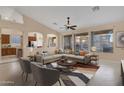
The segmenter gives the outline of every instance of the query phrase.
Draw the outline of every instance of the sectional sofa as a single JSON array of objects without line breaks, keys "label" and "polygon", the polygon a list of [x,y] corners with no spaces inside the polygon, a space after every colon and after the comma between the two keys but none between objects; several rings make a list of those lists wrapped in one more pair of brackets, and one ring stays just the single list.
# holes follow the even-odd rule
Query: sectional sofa
[{"label": "sectional sofa", "polygon": [[43,63],[44,64],[55,62],[62,59],[62,58],[66,58],[70,60],[77,61],[75,62],[85,63],[85,64],[89,62],[90,60],[91,59],[87,56],[82,56],[70,54],[57,54],[53,55],[47,56],[36,55],[36,61],[39,62]]}]

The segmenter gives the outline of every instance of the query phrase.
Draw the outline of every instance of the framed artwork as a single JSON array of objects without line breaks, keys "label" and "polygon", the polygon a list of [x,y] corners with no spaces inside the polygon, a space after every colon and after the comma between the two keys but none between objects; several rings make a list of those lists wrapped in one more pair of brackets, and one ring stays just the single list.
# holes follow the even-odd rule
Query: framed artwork
[{"label": "framed artwork", "polygon": [[56,47],[56,37],[49,37],[48,40],[48,47]]},{"label": "framed artwork", "polygon": [[119,48],[124,48],[124,31],[119,31],[121,32],[117,32],[116,35],[116,47]]}]

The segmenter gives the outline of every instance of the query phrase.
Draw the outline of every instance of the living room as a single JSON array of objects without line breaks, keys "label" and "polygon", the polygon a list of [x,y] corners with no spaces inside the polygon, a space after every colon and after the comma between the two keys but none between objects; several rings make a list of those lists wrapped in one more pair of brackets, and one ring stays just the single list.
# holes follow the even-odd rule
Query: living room
[{"label": "living room", "polygon": [[[124,19],[123,21],[124,16],[123,12],[124,8],[123,6],[110,6],[112,7],[106,6],[69,6],[71,7],[63,6],[59,7],[51,6],[27,6],[29,7],[23,6],[16,6],[12,7],[0,7],[0,24],[1,38],[4,32],[9,32],[13,31],[17,32],[20,31],[22,39],[21,43],[21,47],[22,51],[21,55],[18,55],[18,49],[14,57],[9,55],[2,57],[2,47],[11,48],[12,43],[10,47],[7,45],[1,46],[0,54],[1,62],[0,66],[1,70],[0,74],[5,73],[8,73],[0,77],[0,81],[1,81],[0,85],[7,85],[14,86],[12,85],[32,86],[36,85],[47,86],[53,85],[58,86],[107,86],[111,85],[112,86],[116,86],[123,85],[121,74],[121,61],[123,57],[124,51],[123,47],[124,47],[123,41],[124,29]],[[46,76],[41,74],[33,69],[41,69],[48,71]],[[26,66],[27,71],[24,68],[24,63],[28,64],[26,62],[30,63],[31,67]],[[56,69],[56,72],[49,71],[48,69]],[[15,44],[19,41],[15,41],[18,38],[14,38]],[[44,80],[37,78],[42,78],[47,78]],[[1,43],[3,39],[1,39],[0,41]],[[31,71],[28,71],[30,67]]]}]

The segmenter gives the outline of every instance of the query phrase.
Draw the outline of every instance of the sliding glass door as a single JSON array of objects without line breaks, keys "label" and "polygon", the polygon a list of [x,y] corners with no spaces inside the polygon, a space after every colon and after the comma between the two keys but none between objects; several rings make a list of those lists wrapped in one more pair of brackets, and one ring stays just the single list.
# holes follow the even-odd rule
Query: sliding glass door
[{"label": "sliding glass door", "polygon": [[80,34],[76,34],[75,37],[75,53],[77,54],[81,52],[79,51],[88,51],[89,50],[89,46],[88,48],[89,44],[88,46],[89,42],[88,33],[82,33]]},{"label": "sliding glass door", "polygon": [[66,49],[72,50],[72,35],[67,35],[65,36],[64,37],[64,50],[68,50]]}]

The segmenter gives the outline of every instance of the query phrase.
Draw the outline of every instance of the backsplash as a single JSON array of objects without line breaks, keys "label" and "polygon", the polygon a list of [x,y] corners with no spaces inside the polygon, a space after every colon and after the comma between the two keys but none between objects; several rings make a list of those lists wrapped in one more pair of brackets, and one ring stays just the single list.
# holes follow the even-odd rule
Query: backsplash
[{"label": "backsplash", "polygon": [[2,46],[0,47],[5,48],[21,48],[21,45],[13,44],[2,44]]},{"label": "backsplash", "polygon": [[2,48],[11,48],[11,44],[2,44]]}]

